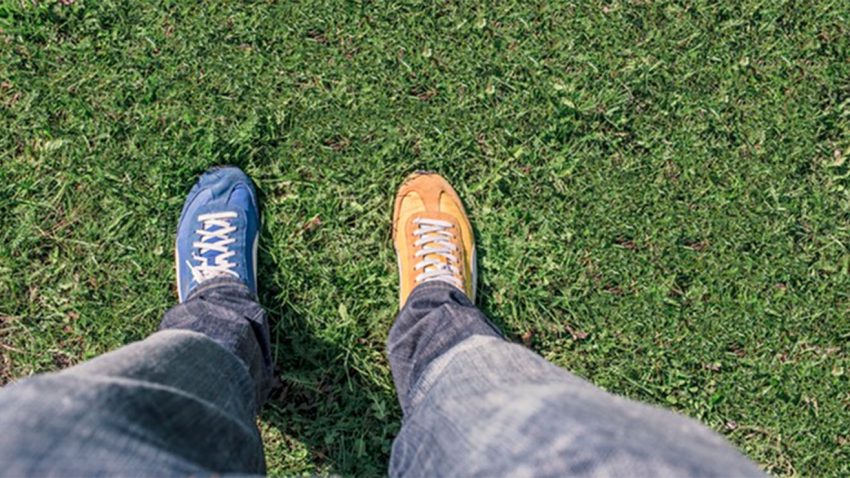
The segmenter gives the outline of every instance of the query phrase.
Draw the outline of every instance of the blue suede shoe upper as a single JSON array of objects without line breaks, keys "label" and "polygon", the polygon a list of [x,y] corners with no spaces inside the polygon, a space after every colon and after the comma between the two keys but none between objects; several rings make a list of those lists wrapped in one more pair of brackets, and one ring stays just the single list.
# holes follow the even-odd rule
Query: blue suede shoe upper
[{"label": "blue suede shoe upper", "polygon": [[[250,179],[237,167],[220,167],[211,169],[202,175],[190,192],[184,205],[178,227],[176,242],[176,267],[179,298],[182,303],[198,285],[213,276],[237,278],[256,294],[256,251],[259,228],[259,210],[255,191]],[[197,247],[198,243],[205,243],[208,247]]]}]

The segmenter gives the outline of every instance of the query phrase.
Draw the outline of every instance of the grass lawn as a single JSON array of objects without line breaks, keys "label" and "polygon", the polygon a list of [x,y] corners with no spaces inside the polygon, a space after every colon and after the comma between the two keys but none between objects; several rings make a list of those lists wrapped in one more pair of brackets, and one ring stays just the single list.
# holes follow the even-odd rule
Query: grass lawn
[{"label": "grass lawn", "polygon": [[383,475],[400,417],[383,346],[397,307],[397,275],[389,228],[393,193],[406,174],[415,169],[436,169],[452,181],[470,209],[480,249],[480,305],[510,336],[609,391],[675,409],[719,430],[772,475],[850,476],[850,8],[847,0],[631,1],[370,2],[78,0],[67,6],[54,1],[4,0],[0,4],[0,383],[68,366],[148,335],[174,301],[172,242],[182,202],[197,175],[213,164],[236,163],[252,175],[263,198],[260,298],[271,314],[281,385],[260,418],[271,474],[333,473],[361,476]]}]

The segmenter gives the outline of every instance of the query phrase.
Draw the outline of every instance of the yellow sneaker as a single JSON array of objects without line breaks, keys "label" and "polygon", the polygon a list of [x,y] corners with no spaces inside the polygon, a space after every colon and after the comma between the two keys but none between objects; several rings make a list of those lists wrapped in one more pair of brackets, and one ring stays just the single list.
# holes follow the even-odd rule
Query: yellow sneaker
[{"label": "yellow sneaker", "polygon": [[475,245],[472,228],[459,197],[450,184],[438,174],[430,172],[416,172],[407,177],[396,195],[393,219],[393,241],[397,256],[400,279],[399,300],[401,308],[416,285],[431,281],[441,281],[452,285],[465,292],[471,301],[475,302],[477,273]]}]

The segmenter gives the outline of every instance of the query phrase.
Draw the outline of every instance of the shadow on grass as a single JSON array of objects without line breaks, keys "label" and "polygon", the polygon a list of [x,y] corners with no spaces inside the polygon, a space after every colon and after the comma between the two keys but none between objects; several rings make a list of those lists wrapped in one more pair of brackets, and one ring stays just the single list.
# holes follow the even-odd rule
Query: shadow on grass
[{"label": "shadow on grass", "polygon": [[[316,335],[309,325],[293,308],[280,301],[283,291],[261,281],[260,300],[268,312],[276,361],[276,376],[279,380],[261,414],[261,420],[281,433],[281,438],[266,444],[269,473],[297,474],[304,472],[332,473],[347,476],[381,476],[386,474],[392,441],[399,429],[401,413],[395,393],[373,377],[346,364],[349,351]],[[277,265],[268,257],[260,255],[260,276],[273,273]],[[383,344],[363,343],[366,348],[383,350]]]},{"label": "shadow on grass", "polygon": [[[478,273],[478,278],[475,304],[484,314],[502,333],[505,338],[513,342],[519,342],[516,332],[509,327],[499,316],[493,313],[495,308],[492,304],[490,299],[492,291],[490,287],[481,279],[488,272],[482,268],[481,264],[485,263],[488,252],[486,248],[481,247],[480,243],[476,243],[476,250]],[[472,222],[473,234],[475,238],[481,238],[479,231],[474,222]]]}]

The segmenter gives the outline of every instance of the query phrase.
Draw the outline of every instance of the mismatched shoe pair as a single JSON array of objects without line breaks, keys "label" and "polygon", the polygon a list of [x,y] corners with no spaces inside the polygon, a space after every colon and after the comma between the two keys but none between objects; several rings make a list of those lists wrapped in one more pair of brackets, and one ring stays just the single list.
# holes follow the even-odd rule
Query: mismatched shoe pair
[{"label": "mismatched shoe pair", "polygon": [[[257,289],[257,249],[260,225],[259,209],[256,192],[250,178],[237,167],[216,167],[203,174],[190,192],[183,208],[178,227],[175,251],[178,294],[181,302],[185,301],[196,287],[208,280],[229,275],[242,282],[256,295]],[[472,227],[458,195],[449,183],[438,174],[429,172],[416,172],[407,177],[396,195],[392,220],[392,230],[399,271],[399,307],[403,306],[411,292],[418,284],[433,281],[445,282],[463,291],[474,303],[477,283],[476,254]]]}]

